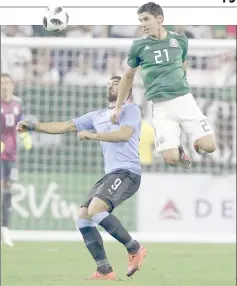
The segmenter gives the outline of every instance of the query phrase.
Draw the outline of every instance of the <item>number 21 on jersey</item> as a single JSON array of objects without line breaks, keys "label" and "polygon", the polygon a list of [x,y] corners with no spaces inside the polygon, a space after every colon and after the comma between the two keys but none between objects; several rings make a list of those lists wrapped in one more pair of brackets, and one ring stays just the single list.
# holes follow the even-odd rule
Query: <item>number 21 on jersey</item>
[{"label": "number 21 on jersey", "polygon": [[[155,60],[156,64],[159,64],[163,62],[168,62],[169,60],[169,56],[168,51],[167,49],[164,49],[160,50],[154,51],[155,56]],[[163,60],[164,58],[165,56],[165,61]]]}]

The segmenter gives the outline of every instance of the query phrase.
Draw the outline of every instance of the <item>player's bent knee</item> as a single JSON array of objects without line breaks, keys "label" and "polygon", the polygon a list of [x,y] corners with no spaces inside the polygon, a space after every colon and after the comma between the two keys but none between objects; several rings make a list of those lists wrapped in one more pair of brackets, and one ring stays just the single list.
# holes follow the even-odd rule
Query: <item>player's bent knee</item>
[{"label": "player's bent knee", "polygon": [[78,212],[78,219],[89,219],[88,210],[86,207],[81,207]]},{"label": "player's bent knee", "polygon": [[216,149],[216,141],[214,135],[208,135],[206,136],[201,138],[196,141],[195,144],[196,145],[206,152],[209,153],[213,153]]},{"label": "player's bent knee", "polygon": [[88,209],[85,207],[81,207],[78,214],[77,224],[77,228],[81,231],[81,229],[88,227],[94,227],[96,226],[94,222],[89,218],[88,213]]},{"label": "player's bent knee", "polygon": [[212,153],[216,150],[216,146],[215,143],[209,143],[211,144],[207,144],[207,145],[203,150],[207,152],[208,153]]},{"label": "player's bent knee", "polygon": [[162,154],[164,161],[169,165],[174,167],[178,165],[179,159],[179,153],[178,149],[172,149],[164,151],[163,150]]},{"label": "player's bent knee", "polygon": [[101,199],[96,197],[94,197],[91,202],[88,208],[88,216],[91,218],[99,213],[104,211],[108,211],[109,209],[109,207],[107,203]]},{"label": "player's bent knee", "polygon": [[178,165],[178,161],[180,161],[176,159],[171,157],[165,157],[164,159],[167,164],[174,167]]}]

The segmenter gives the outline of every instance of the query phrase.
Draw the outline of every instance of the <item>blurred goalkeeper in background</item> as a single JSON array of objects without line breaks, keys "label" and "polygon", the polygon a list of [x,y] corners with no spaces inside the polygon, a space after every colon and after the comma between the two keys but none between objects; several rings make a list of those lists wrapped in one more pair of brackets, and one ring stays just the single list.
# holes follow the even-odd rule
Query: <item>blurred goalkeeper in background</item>
[{"label": "blurred goalkeeper in background", "polygon": [[[96,227],[97,224],[103,227],[108,233],[125,246],[128,252],[129,259],[127,276],[131,276],[139,269],[146,254],[146,249],[130,236],[128,232],[117,218],[111,213],[116,207],[136,193],[139,189],[141,178],[141,167],[139,157],[139,140],[141,129],[141,112],[137,105],[129,103],[123,104],[120,118],[117,125],[113,125],[110,121],[111,112],[114,108],[118,93],[118,88],[121,78],[118,76],[113,76],[109,81],[107,90],[108,108],[101,110],[90,112],[78,118],[65,122],[34,123],[29,121],[20,121],[16,129],[20,132],[29,131],[33,131],[52,134],[58,134],[70,132],[78,132],[78,137],[82,140],[93,140],[100,141],[104,158],[105,176],[93,186],[88,197],[80,209],[77,224],[86,245],[90,253],[96,262],[97,266],[97,271],[90,276],[89,279],[108,280],[116,280],[115,273],[107,258],[101,236]],[[131,88],[129,93],[131,96]]]},{"label": "blurred goalkeeper in background", "polygon": [[[2,241],[7,245],[12,247],[13,243],[10,236],[9,227],[11,211],[11,201],[12,195],[11,190],[13,181],[17,180],[16,155],[17,157],[17,135],[16,128],[17,122],[22,119],[22,111],[21,102],[19,98],[13,95],[13,84],[11,78],[8,74],[1,74],[1,118],[0,122],[1,138],[1,172],[2,216],[2,229],[1,233],[2,237]],[[31,137],[26,133],[20,135],[26,150],[31,149],[32,145]]]}]

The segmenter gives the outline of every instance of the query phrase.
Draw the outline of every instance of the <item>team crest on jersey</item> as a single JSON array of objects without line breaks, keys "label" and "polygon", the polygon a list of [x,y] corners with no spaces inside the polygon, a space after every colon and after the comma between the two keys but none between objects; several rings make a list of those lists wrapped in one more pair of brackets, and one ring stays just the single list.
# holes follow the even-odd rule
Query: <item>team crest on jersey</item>
[{"label": "team crest on jersey", "polygon": [[158,142],[161,144],[163,144],[165,141],[164,137],[162,135],[158,138]]},{"label": "team crest on jersey", "polygon": [[178,41],[176,39],[172,38],[171,37],[169,44],[171,47],[178,47]]},{"label": "team crest on jersey", "polygon": [[15,105],[13,109],[13,113],[16,117],[17,116],[20,114],[20,111],[18,107],[16,106]]}]

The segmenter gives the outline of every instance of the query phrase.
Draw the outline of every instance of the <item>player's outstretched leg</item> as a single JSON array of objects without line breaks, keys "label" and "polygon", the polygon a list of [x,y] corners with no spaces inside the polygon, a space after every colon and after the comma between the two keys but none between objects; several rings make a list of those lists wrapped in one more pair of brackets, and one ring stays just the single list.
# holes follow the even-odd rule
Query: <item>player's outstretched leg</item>
[{"label": "player's outstretched leg", "polygon": [[111,208],[106,203],[98,198],[93,198],[88,210],[88,213],[92,220],[101,226],[114,238],[125,246],[128,252],[129,259],[128,266],[128,271],[127,276],[131,276],[138,270],[141,268],[143,260],[147,253],[146,249],[130,236],[128,232],[123,226],[119,220],[119,219],[107,211]]},{"label": "player's outstretched leg", "polygon": [[3,190],[2,207],[2,234],[2,239],[3,243],[10,247],[13,247],[14,245],[12,241],[10,236],[9,225],[11,213],[11,203],[12,195],[9,189],[8,188],[4,188]]},{"label": "player's outstretched leg", "polygon": [[88,214],[87,208],[82,207],[79,212],[79,217],[77,223],[78,228],[82,235],[87,248],[95,261],[97,265],[97,271],[91,275],[88,279],[107,280],[115,280],[115,274],[112,268],[107,259],[103,243],[102,238],[93,221],[89,219]]}]

